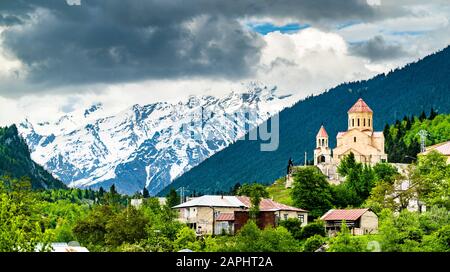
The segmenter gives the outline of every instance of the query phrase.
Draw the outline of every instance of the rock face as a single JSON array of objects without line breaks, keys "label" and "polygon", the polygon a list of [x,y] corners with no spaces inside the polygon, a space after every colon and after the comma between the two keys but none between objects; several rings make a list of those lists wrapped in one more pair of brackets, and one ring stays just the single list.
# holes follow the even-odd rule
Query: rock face
[{"label": "rock face", "polygon": [[275,94],[276,88],[269,88],[260,84],[253,83],[246,86],[246,92],[233,92],[222,98],[207,96],[196,97],[191,95],[188,100],[174,104],[163,102],[146,105],[135,105],[113,116],[102,117],[103,105],[97,104],[88,109],[77,111],[61,117],[57,122],[30,123],[27,119],[18,126],[20,133],[26,141],[32,153],[32,158],[70,187],[91,188],[108,187],[115,184],[119,192],[132,194],[146,187],[153,196],[182,174],[245,135],[248,131],[264,121],[287,105],[289,96],[281,97]]}]

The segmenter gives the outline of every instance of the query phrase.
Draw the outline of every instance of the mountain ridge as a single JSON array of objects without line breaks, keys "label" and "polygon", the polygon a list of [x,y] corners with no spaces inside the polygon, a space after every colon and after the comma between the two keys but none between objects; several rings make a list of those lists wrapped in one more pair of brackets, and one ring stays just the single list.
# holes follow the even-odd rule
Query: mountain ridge
[{"label": "mountain ridge", "polygon": [[[187,100],[176,103],[160,102],[144,105],[135,104],[115,115],[103,116],[103,106],[98,104],[61,117],[56,123],[44,122],[33,124],[28,119],[19,125],[19,129],[32,151],[33,158],[60,179],[71,187],[86,188],[107,188],[114,184],[120,193],[132,194],[141,190],[146,186],[150,193],[154,195],[165,187],[175,178],[244,135],[250,129],[282,109],[285,102],[289,100],[288,95],[281,98],[276,94],[276,87],[268,87],[258,83],[246,84],[244,92],[233,92],[221,98],[206,95],[200,96],[190,96]],[[248,120],[247,112],[255,116],[254,120]]]},{"label": "mountain ridge", "polygon": [[41,166],[34,162],[31,158],[28,147],[23,139],[19,134],[16,125],[9,126],[11,127],[0,128],[0,176],[5,175],[15,178],[29,178],[33,189],[43,189],[66,188],[66,186],[60,181],[56,179]]}]

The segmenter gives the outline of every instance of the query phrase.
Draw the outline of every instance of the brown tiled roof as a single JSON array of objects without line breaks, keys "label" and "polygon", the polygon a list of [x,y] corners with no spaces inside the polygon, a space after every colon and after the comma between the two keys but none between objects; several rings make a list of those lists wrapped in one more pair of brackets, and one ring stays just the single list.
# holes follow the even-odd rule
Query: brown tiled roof
[{"label": "brown tiled roof", "polygon": [[359,98],[357,102],[349,109],[348,113],[365,112],[373,112],[370,108],[365,102],[362,98]]},{"label": "brown tiled roof", "polygon": [[353,221],[358,219],[359,218],[366,212],[370,209],[366,208],[364,209],[345,209],[335,210],[333,209],[329,211],[324,215],[320,218],[325,221],[340,220],[349,220]]},{"label": "brown tiled roof", "polygon": [[[274,201],[270,199],[261,199],[260,204],[259,210],[262,211],[292,211],[303,212],[307,212],[306,210],[290,206],[280,203]],[[249,197],[241,196],[236,197],[249,208],[251,207],[251,202]]]},{"label": "brown tiled roof", "polygon": [[221,213],[216,217],[216,221],[234,221],[234,213]]},{"label": "brown tiled roof", "polygon": [[328,135],[323,125],[322,125],[319,130],[316,136],[317,138],[320,137],[324,138],[328,137]]}]

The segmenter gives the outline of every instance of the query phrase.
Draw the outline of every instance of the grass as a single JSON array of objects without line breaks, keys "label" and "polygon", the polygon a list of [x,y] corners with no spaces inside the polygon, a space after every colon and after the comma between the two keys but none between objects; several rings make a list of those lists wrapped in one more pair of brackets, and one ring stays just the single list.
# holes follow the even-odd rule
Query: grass
[{"label": "grass", "polygon": [[272,197],[274,201],[281,203],[292,206],[293,202],[290,194],[291,194],[292,189],[288,188],[290,189],[285,188],[285,177],[284,177],[277,180],[273,184],[266,188],[269,193],[270,197]]}]

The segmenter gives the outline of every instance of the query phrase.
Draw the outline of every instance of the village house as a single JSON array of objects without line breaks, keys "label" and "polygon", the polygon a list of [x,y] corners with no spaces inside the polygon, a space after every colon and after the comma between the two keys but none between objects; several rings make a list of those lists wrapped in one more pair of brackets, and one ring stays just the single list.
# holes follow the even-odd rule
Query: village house
[{"label": "village house", "polygon": [[[228,196],[206,195],[189,200],[172,208],[179,210],[179,221],[186,224],[193,229],[199,234],[220,234],[224,233],[233,234],[243,226],[247,221],[249,217],[248,213],[251,206],[250,198],[243,196]],[[305,210],[285,205],[274,201],[270,199],[262,199],[259,206],[260,213],[257,221],[259,226],[262,228],[269,226],[276,226],[280,220],[285,220],[289,218],[297,218],[301,221],[303,226],[307,224],[307,211]]]},{"label": "village house", "polygon": [[325,222],[325,227],[327,232],[329,236],[334,236],[338,231],[339,233],[343,221],[345,221],[345,224],[349,227],[351,234],[355,235],[374,234],[378,233],[378,216],[374,212],[367,208],[363,209],[331,209],[320,218]]},{"label": "village house", "polygon": [[447,160],[447,164],[450,164],[450,141],[445,142],[441,143],[431,146],[425,148],[425,152],[419,153],[418,156],[426,155],[427,154],[433,150],[434,150],[440,153],[445,156],[446,156]]}]

